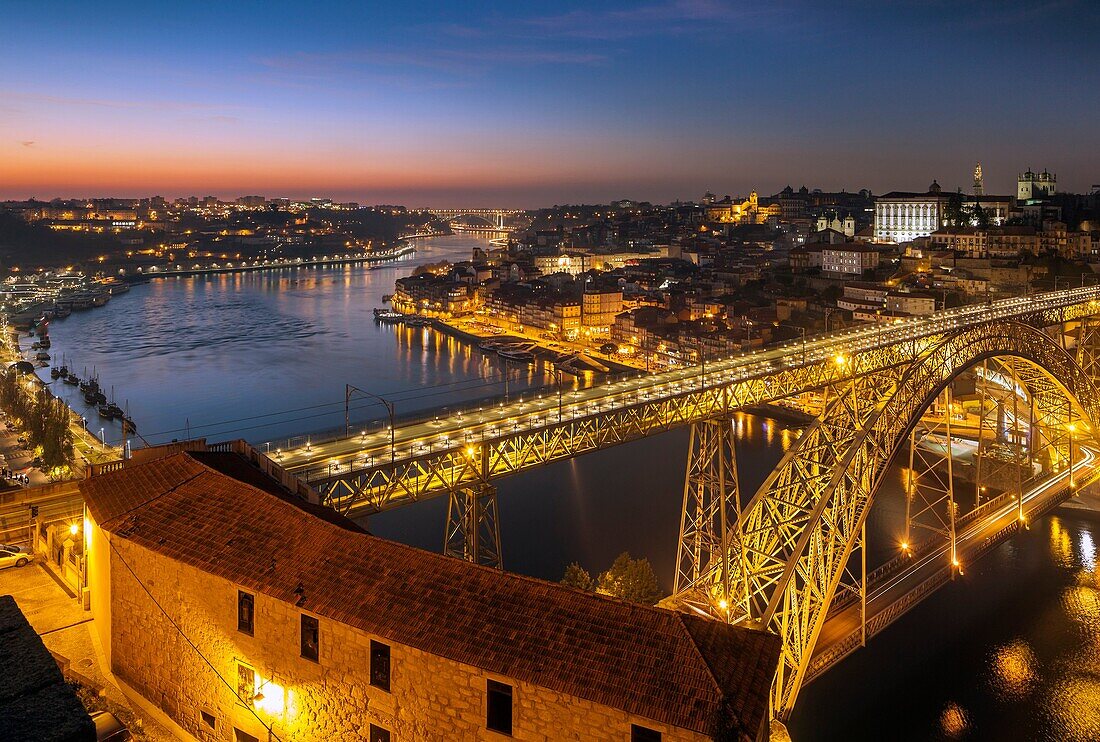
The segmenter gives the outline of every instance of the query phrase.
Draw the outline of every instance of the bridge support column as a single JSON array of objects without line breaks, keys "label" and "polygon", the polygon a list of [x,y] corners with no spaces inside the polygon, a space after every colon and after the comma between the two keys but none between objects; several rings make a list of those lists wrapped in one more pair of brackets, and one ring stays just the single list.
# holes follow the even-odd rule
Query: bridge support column
[{"label": "bridge support column", "polygon": [[[724,416],[694,423],[691,428],[684,492],[674,593],[692,592],[720,611],[720,615],[729,618],[732,598],[730,580],[730,529],[734,527],[740,514],[739,492],[732,416]],[[746,591],[737,589],[736,594],[743,595]],[[745,569],[738,569],[738,574],[745,575]]]},{"label": "bridge support column", "polygon": [[[978,384],[980,399],[979,441],[975,459],[976,506],[980,505],[983,499],[992,497],[992,491],[1020,493],[1025,478],[1024,473],[1028,468],[1024,450],[1030,428],[1030,392],[1017,376],[1014,359],[1007,362],[983,361]],[[1010,386],[1006,387],[992,379],[1006,379]],[[1027,412],[1027,429],[1024,428],[1022,415]],[[1027,399],[1021,400],[1019,390],[1029,395]]]},{"label": "bridge support column", "polygon": [[903,551],[910,552],[914,547],[915,530],[920,529],[943,535],[949,542],[952,573],[961,566],[956,551],[956,523],[957,507],[954,493],[951,420],[952,412],[952,391],[948,386],[943,393],[943,421],[934,423],[922,429],[918,427],[910,434],[909,463],[906,492],[906,524]]},{"label": "bridge support column", "polygon": [[444,548],[444,554],[475,563],[502,569],[496,487],[486,484],[481,484],[467,489],[455,490],[450,493]]}]

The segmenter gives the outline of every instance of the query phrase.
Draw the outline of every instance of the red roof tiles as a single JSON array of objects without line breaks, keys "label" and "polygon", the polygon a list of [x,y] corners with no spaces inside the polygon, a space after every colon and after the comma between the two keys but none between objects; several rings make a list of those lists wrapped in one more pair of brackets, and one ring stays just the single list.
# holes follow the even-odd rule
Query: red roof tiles
[{"label": "red roof tiles", "polygon": [[80,484],[90,513],[103,528],[146,548],[312,612],[420,650],[683,728],[709,734],[721,717],[752,739],[767,715],[767,695],[780,651],[778,637],[661,609],[640,606],[427,552],[358,531],[341,517],[321,519],[290,497],[240,480],[253,480],[222,461],[216,470],[190,454],[182,453],[92,478]]}]

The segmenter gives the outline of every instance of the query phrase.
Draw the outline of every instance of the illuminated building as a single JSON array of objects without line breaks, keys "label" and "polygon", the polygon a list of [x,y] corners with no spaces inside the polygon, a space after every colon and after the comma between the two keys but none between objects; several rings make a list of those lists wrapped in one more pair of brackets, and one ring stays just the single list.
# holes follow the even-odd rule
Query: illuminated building
[{"label": "illuminated building", "polygon": [[706,206],[706,215],[708,221],[726,224],[761,224],[766,222],[769,217],[779,217],[783,211],[778,203],[764,205],[760,204],[757,192],[753,190],[746,201],[738,201],[727,197],[721,201],[716,201]]},{"label": "illuminated building", "polygon": [[200,739],[369,740],[486,739],[497,733],[525,740],[596,738],[700,741],[712,738],[721,724],[738,740],[767,739],[768,689],[778,660],[779,640],[775,636],[702,618],[627,603],[417,549],[373,536],[342,516],[282,489],[289,480],[266,458],[241,443],[215,451],[165,448],[159,458],[144,458],[80,483],[87,509],[88,592],[96,630],[115,675]]},{"label": "illuminated building", "polygon": [[908,242],[921,237],[925,237],[945,226],[947,222],[949,206],[953,195],[961,201],[960,206],[969,209],[979,206],[984,210],[991,225],[1002,225],[1007,218],[1012,205],[1012,198],[999,196],[968,196],[943,192],[938,182],[934,181],[926,192],[922,193],[894,191],[877,198],[875,202],[873,237],[875,241],[897,243]]},{"label": "illuminated building", "polygon": [[616,317],[623,309],[623,293],[621,289],[589,289],[583,293],[581,307],[581,323],[583,327],[599,333],[607,333],[614,322]]},{"label": "illuminated building", "polygon": [[865,272],[876,269],[879,263],[879,253],[875,248],[854,243],[847,243],[836,245],[822,245],[822,273],[861,275]]},{"label": "illuminated building", "polygon": [[1018,176],[1017,191],[1017,200],[1025,204],[1048,199],[1056,195],[1056,175],[1045,170],[1041,173],[1035,173],[1030,169]]}]

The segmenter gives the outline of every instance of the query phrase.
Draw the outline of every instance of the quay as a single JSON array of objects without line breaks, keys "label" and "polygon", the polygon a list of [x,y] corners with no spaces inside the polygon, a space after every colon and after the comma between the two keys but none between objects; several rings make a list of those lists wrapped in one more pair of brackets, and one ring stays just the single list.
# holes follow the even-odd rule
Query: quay
[{"label": "quay", "polygon": [[[391,249],[356,255],[348,254],[305,259],[301,258],[282,260],[243,261],[238,263],[229,262],[223,265],[213,264],[206,266],[195,265],[190,268],[161,269],[154,266],[146,271],[141,271],[132,278],[137,280],[176,276],[190,276],[235,273],[275,269],[379,263],[393,260],[416,251],[415,247],[409,244],[403,244]],[[419,235],[413,235],[405,239],[412,239]]]}]

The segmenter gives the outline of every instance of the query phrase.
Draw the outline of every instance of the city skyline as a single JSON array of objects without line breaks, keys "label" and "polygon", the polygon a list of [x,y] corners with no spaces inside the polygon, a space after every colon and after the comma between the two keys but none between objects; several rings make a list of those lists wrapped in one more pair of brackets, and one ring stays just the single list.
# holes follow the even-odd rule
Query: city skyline
[{"label": "city skyline", "polygon": [[0,36],[0,60],[11,75],[0,83],[0,198],[217,195],[322,196],[363,203],[519,207],[632,198],[660,203],[717,194],[775,193],[786,185],[849,191],[923,190],[934,178],[947,190],[968,189],[974,161],[982,161],[988,193],[1011,193],[1016,175],[1029,167],[1057,172],[1064,191],[1087,191],[1100,173],[1100,155],[1085,147],[1100,104],[1073,91],[1087,90],[1100,53],[1091,42],[1098,12],[1086,3],[848,6],[826,12],[807,3],[745,8],[711,0],[657,1],[590,10],[578,5],[383,8],[337,5],[313,17],[289,6],[167,10],[120,4],[109,14],[70,4],[48,20],[27,3],[10,9]]}]

